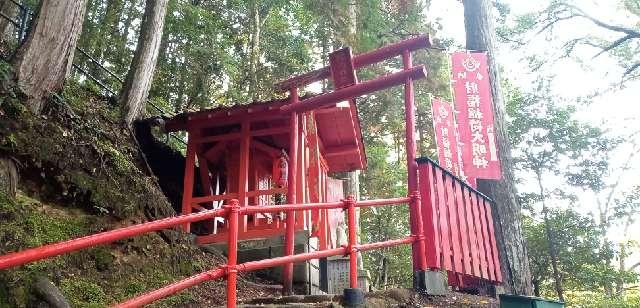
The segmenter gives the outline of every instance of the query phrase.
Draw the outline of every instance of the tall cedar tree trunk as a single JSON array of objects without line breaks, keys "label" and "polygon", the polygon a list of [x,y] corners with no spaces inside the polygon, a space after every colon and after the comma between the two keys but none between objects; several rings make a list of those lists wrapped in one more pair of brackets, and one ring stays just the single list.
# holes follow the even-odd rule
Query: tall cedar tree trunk
[{"label": "tall cedar tree trunk", "polygon": [[494,120],[499,158],[501,162],[503,176],[501,180],[495,181],[479,181],[480,190],[495,200],[496,204],[493,210],[497,244],[499,251],[503,280],[504,292],[527,295],[531,295],[532,291],[531,275],[526,245],[522,234],[521,209],[516,197],[511,157],[511,151],[506,128],[504,106],[498,69],[495,59],[495,31],[491,14],[491,4],[489,0],[463,0],[466,35],[466,49],[471,50],[487,50],[489,57],[489,68],[493,100]]},{"label": "tall cedar tree trunk", "polygon": [[540,170],[535,170],[536,175],[540,192],[540,196],[542,203],[542,208],[545,230],[545,234],[547,239],[548,245],[548,252],[550,257],[550,261],[552,268],[552,273],[554,281],[554,286],[559,300],[564,301],[562,281],[562,277],[558,267],[559,265],[559,256],[558,256],[556,244],[553,240],[553,231],[549,219],[549,210],[546,204],[546,199],[544,194],[544,190],[542,182],[542,176]]},{"label": "tall cedar tree trunk", "polygon": [[145,104],[152,82],[160,47],[164,24],[165,16],[168,0],[147,0],[140,31],[137,47],[123,86],[119,96],[119,103],[122,109],[122,115],[124,123],[130,127],[134,121],[143,115]]},{"label": "tall cedar tree trunk", "polygon": [[43,98],[52,92],[60,90],[72,67],[76,45],[82,29],[86,7],[86,0],[68,1],[44,0],[40,2],[37,15],[34,19],[25,42],[19,49],[13,62],[15,76],[18,85],[22,92],[30,98],[28,102],[29,108],[35,113],[40,113],[44,102]]},{"label": "tall cedar tree trunk", "polygon": [[249,4],[251,23],[251,35],[249,53],[249,95],[254,101],[259,99],[260,96],[257,89],[258,87],[258,69],[260,58],[260,45],[261,23],[260,5],[257,0],[253,0]]},{"label": "tall cedar tree trunk", "polygon": [[[16,28],[9,20],[4,18],[0,18],[0,42],[4,44],[14,41],[14,33]],[[13,3],[9,0],[0,0],[0,10],[3,14],[16,20],[18,19],[18,6]]]}]

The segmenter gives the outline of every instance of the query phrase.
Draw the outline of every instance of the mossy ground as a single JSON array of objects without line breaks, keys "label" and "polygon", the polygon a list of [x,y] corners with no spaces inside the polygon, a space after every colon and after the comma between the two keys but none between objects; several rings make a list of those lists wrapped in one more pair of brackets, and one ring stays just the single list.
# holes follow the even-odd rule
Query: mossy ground
[{"label": "mossy ground", "polygon": [[[119,124],[117,109],[90,88],[71,82],[65,89],[65,102],[51,101],[42,115],[32,115],[25,106],[23,97],[6,88],[0,95],[0,154],[16,158],[20,162],[21,189],[17,200],[11,200],[0,195],[0,255],[10,252],[146,221],[148,217],[157,218],[172,215],[173,211],[154,178],[148,174],[145,164],[129,131]],[[37,276],[46,276],[59,287],[74,307],[102,307],[119,302],[142,292],[152,290],[193,274],[214,268],[223,262],[218,255],[206,253],[189,243],[183,235],[169,244],[156,233],[152,233],[18,267],[0,272],[0,307],[28,307],[33,299],[31,284]],[[224,301],[224,281],[217,281],[204,284],[157,303],[161,307],[221,305]],[[239,287],[248,296],[269,294],[241,283]]]},{"label": "mossy ground", "polygon": [[[221,260],[186,244],[167,245],[156,233],[137,237],[30,264],[0,273],[0,307],[23,307],[28,305],[32,299],[29,287],[35,277],[46,276],[58,286],[74,307],[102,307],[124,300],[142,292],[163,286],[188,275],[215,267]],[[8,252],[73,238],[113,227],[101,217],[86,214],[78,210],[39,202],[20,193],[16,201],[10,201],[4,196],[0,196],[0,216],[5,223],[0,224],[0,252]],[[196,295],[186,292],[158,304],[158,306],[171,306],[197,301]]]},{"label": "mossy ground", "polygon": [[130,132],[119,122],[117,109],[90,89],[70,81],[65,90],[64,102],[52,98],[45,113],[37,116],[29,113],[24,106],[19,96],[6,95],[0,99],[0,109],[5,116],[0,118],[0,151],[10,154],[19,158],[25,166],[27,184],[25,188],[45,199],[67,202],[75,201],[81,206],[94,213],[111,215],[121,218],[139,215],[143,211],[156,211],[158,215],[166,216],[171,213],[171,207],[148,172]]}]

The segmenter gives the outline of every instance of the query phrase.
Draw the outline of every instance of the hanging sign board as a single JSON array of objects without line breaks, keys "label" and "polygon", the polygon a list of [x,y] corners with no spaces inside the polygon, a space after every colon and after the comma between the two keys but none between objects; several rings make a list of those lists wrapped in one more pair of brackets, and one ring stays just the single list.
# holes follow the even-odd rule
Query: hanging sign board
[{"label": "hanging sign board", "polygon": [[329,60],[332,78],[333,80],[335,89],[339,89],[357,84],[357,79],[353,63],[353,58],[351,49],[348,47],[344,48],[340,49],[333,52],[329,55]]},{"label": "hanging sign board", "polygon": [[435,136],[438,152],[439,164],[447,170],[457,176],[460,175],[457,140],[453,107],[450,103],[446,102],[439,98],[434,98],[432,101],[432,113]]},{"label": "hanging sign board", "polygon": [[457,52],[452,55],[452,77],[455,102],[456,117],[460,141],[464,175],[469,178],[494,179],[501,179],[501,169],[496,146],[491,90],[490,86],[486,53],[479,53]]}]

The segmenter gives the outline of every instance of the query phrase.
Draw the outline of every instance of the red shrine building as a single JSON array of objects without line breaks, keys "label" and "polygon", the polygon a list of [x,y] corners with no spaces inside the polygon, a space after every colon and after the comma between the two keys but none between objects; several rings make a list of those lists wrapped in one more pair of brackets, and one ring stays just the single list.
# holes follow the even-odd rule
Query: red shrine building
[{"label": "red shrine building", "polygon": [[[225,200],[238,199],[241,206],[254,206],[284,204],[291,176],[296,176],[295,190],[298,203],[316,203],[338,201],[343,198],[342,181],[331,178],[328,174],[365,169],[366,159],[355,103],[349,103],[301,114],[298,121],[293,124],[290,116],[280,112],[280,107],[288,102],[284,100],[273,101],[183,114],[166,122],[167,131],[187,131],[189,136],[183,207],[183,214],[220,207]],[[295,220],[296,230],[305,230],[318,239],[319,249],[335,247],[335,237],[330,230],[335,230],[342,217],[341,211],[320,210],[300,213]],[[283,216],[257,213],[241,222],[239,240],[271,237],[282,235],[284,231]],[[227,238],[224,221],[220,219],[203,223],[192,231],[198,234],[197,241],[201,244],[225,242]],[[292,124],[296,127],[298,147],[297,174],[293,175],[288,174],[290,161],[290,145],[292,138]],[[195,176],[200,177],[203,195],[195,195],[193,188]]]},{"label": "red shrine building", "polygon": [[[352,100],[327,108],[301,113],[297,120],[279,111],[287,100],[270,101],[183,114],[168,120],[165,127],[169,131],[187,131],[189,135],[182,210],[183,214],[218,208],[231,199],[239,199],[241,207],[286,204],[289,185],[293,185],[298,203],[337,202],[344,198],[342,180],[332,178],[330,174],[365,169],[366,159],[356,107]],[[284,214],[258,213],[244,217],[240,222],[238,238],[250,247],[239,253],[240,258],[247,261],[281,255],[285,244],[282,239],[286,227]],[[295,217],[295,243],[297,251],[312,251],[339,247],[341,234],[338,230],[344,222],[344,212],[340,209],[299,211]],[[294,273],[294,281],[307,284],[307,291],[329,288],[327,267],[333,265],[316,261],[296,266]],[[223,244],[228,240],[227,225],[222,217],[189,226],[190,231],[196,234],[198,244]],[[291,168],[291,142],[297,142],[297,168]],[[194,189],[194,177],[199,177],[202,186],[198,195]],[[269,276],[280,278],[280,271],[276,268]],[[348,263],[337,261],[336,266]],[[295,169],[295,175],[289,174],[291,169]],[[321,265],[325,274],[319,274]],[[324,287],[319,287],[322,279]]]}]

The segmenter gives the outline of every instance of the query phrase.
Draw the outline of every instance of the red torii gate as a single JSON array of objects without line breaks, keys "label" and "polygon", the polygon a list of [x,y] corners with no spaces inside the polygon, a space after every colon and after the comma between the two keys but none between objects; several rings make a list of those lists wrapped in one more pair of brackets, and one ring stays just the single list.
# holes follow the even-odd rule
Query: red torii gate
[{"label": "red torii gate", "polygon": [[[415,109],[413,91],[413,80],[424,78],[427,74],[424,66],[412,66],[411,51],[429,47],[431,43],[427,35],[413,38],[353,57],[350,48],[344,48],[329,54],[330,66],[286,80],[276,85],[277,89],[289,92],[289,97],[285,100],[184,114],[166,121],[166,131],[186,130],[189,134],[185,171],[182,214],[190,214],[194,208],[198,211],[212,208],[212,202],[226,202],[237,197],[241,206],[249,206],[249,198],[285,193],[287,204],[295,204],[336,200],[312,200],[306,198],[305,175],[303,171],[309,166],[306,154],[308,150],[302,136],[308,133],[304,123],[310,113],[316,114],[315,120],[323,114],[336,118],[328,124],[335,126],[334,130],[346,130],[347,139],[354,143],[339,144],[330,151],[321,145],[319,153],[327,168],[321,168],[315,172],[322,182],[328,172],[347,171],[364,168],[366,163],[362,142],[355,98],[365,94],[399,85],[405,85],[406,148],[408,167],[408,191],[412,194],[418,194],[415,136]],[[323,226],[315,234],[319,238],[321,249],[327,248],[328,211],[287,213],[284,223],[277,220],[262,224],[257,215],[251,218],[253,224],[241,219],[238,239],[245,239],[285,234],[285,255],[293,255],[295,232],[316,225]],[[258,147],[263,151],[269,153],[274,165],[278,163],[279,153],[278,148],[287,149],[288,174],[285,185],[270,189],[260,188],[250,177],[250,171],[257,169],[255,159],[250,158],[251,147]],[[226,191],[216,194],[208,169],[216,156],[230,141],[238,142],[233,148],[239,163],[229,174],[237,175],[238,182],[226,185]],[[360,83],[356,75],[356,69],[402,55],[404,70]],[[301,99],[298,94],[299,88],[324,79],[331,79],[335,91]],[[198,236],[198,242],[203,244],[227,240],[226,232],[218,232],[218,225],[215,221],[208,229],[216,230],[215,234]],[[195,169],[198,163],[205,196],[194,196]],[[287,291],[291,290],[293,263],[285,266],[283,274]],[[346,112],[335,105],[343,101],[350,102]],[[254,138],[271,136],[271,144],[266,144]],[[411,209],[411,219],[415,221],[415,211]],[[281,136],[289,134],[288,144]],[[256,122],[266,122],[262,126],[251,124]],[[188,232],[191,226],[187,223],[184,227]],[[312,222],[308,223],[308,216],[312,216]],[[322,129],[323,121],[317,121]],[[344,127],[344,121],[351,124]],[[417,234],[417,230],[412,230],[412,234]],[[332,156],[337,162],[331,162]]]}]

